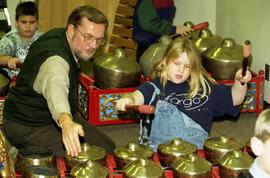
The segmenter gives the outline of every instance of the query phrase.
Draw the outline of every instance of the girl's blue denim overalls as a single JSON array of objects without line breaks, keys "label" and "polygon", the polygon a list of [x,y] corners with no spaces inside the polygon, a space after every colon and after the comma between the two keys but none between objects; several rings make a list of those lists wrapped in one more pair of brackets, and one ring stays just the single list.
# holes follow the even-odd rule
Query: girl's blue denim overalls
[{"label": "girl's blue denim overalls", "polygon": [[[155,111],[155,115],[151,126],[150,135],[148,134],[148,130],[143,124],[141,119],[140,126],[140,136],[139,140],[141,144],[145,144],[151,147],[156,151],[159,144],[167,142],[172,140],[175,138],[181,138],[181,139],[197,145],[198,149],[202,149],[204,144],[205,139],[208,137],[208,133],[198,124],[182,112],[178,110],[176,106],[166,101],[168,99],[166,98],[163,100],[158,100],[156,106]],[[150,102],[149,105],[154,101],[155,97],[159,95],[160,91],[153,82],[149,82],[155,89]],[[146,121],[146,122],[150,123],[149,116]]]}]

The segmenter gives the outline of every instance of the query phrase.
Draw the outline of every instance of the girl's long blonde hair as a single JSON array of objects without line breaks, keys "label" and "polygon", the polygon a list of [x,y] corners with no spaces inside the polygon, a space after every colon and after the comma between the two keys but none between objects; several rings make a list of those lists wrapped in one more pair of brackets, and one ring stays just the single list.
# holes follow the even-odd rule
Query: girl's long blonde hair
[{"label": "girl's long blonde hair", "polygon": [[184,52],[186,52],[188,56],[189,60],[189,64],[190,76],[188,80],[189,88],[188,97],[191,98],[195,97],[199,92],[204,96],[211,93],[211,89],[209,86],[208,82],[211,82],[212,84],[216,84],[216,82],[206,71],[203,67],[201,61],[201,56],[198,50],[192,41],[186,38],[177,38],[171,42],[168,46],[162,58],[153,68],[152,76],[153,78],[160,77],[161,85],[162,83],[163,88],[166,86],[168,78],[167,71],[168,64],[172,63],[173,62],[180,57],[180,55]]}]

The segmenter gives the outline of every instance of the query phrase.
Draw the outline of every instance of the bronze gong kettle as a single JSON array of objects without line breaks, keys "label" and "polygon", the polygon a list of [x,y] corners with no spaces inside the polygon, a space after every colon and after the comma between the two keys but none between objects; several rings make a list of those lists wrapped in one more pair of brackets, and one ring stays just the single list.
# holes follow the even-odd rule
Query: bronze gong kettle
[{"label": "bronze gong kettle", "polygon": [[[209,48],[204,52],[202,54],[202,61],[203,65],[207,71],[211,73],[216,80],[230,80],[234,79],[235,74],[238,69],[242,68],[243,54],[243,46],[240,45],[236,43],[233,39],[229,38],[225,38],[220,44],[213,46]],[[252,59],[251,55],[248,59],[249,66],[250,66]]]},{"label": "bronze gong kettle", "polygon": [[107,89],[114,88],[118,88],[133,87],[138,85],[141,73],[141,68],[139,64],[137,63],[135,59],[132,59],[127,56],[125,50],[120,48],[118,48],[114,51],[114,55],[109,54],[105,54],[100,56],[95,59],[93,63],[94,77],[95,85],[100,88]]}]

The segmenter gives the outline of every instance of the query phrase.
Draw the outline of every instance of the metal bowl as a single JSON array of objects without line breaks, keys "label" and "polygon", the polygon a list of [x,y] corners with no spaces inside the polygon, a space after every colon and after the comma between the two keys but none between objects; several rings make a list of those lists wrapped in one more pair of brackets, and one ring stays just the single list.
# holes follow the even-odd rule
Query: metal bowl
[{"label": "metal bowl", "polygon": [[0,74],[0,96],[2,96],[2,97],[7,95],[7,93],[9,86],[10,80],[6,77],[4,75]]},{"label": "metal bowl", "polygon": [[55,158],[53,153],[48,150],[44,147],[40,146],[28,146],[20,149],[19,150],[16,161],[15,166],[16,173],[17,172],[23,174],[23,173],[26,168],[26,167],[34,165],[38,166],[42,166],[54,169],[56,169],[56,163]]},{"label": "metal bowl", "polygon": [[49,167],[41,166],[33,165],[35,166],[29,166],[25,168],[27,169],[25,169],[22,177],[29,178],[60,178],[58,170]]}]

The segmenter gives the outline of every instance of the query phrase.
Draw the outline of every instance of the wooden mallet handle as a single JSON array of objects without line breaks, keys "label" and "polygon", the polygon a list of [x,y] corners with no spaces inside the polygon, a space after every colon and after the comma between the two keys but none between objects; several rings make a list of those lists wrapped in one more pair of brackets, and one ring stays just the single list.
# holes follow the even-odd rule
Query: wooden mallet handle
[{"label": "wooden mallet handle", "polygon": [[132,110],[136,111],[140,113],[146,114],[150,114],[154,113],[155,109],[155,107],[151,105],[128,105],[124,108],[126,108],[126,110]]},{"label": "wooden mallet handle", "polygon": [[[207,22],[201,22],[201,23],[194,25],[191,27],[194,31],[201,30],[209,27],[209,23]],[[171,36],[173,40],[174,39],[178,37],[183,35],[180,34],[175,34]]]},{"label": "wooden mallet handle", "polygon": [[209,23],[207,22],[203,22],[192,26],[191,28],[195,31],[197,30],[201,30],[205,28],[208,28],[209,27]]},{"label": "wooden mallet handle", "polygon": [[[247,74],[246,73],[248,67],[248,63],[249,63],[248,59],[251,54],[251,46],[252,48],[251,43],[249,40],[246,40],[244,45],[243,48],[243,55],[244,59],[243,57],[242,68],[242,75],[243,77]],[[241,81],[241,85],[244,85],[243,81],[242,83]]]}]

